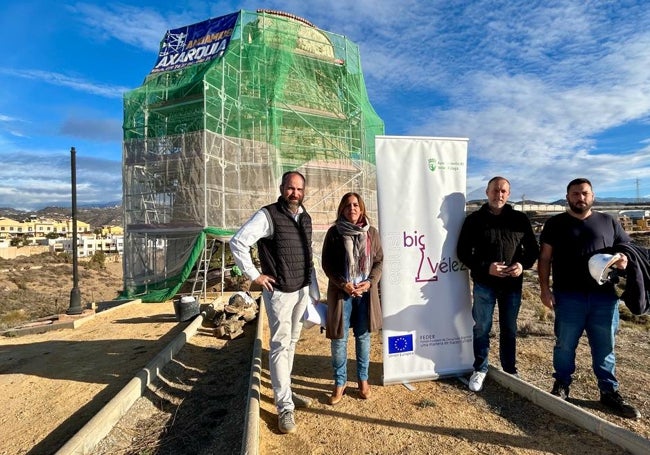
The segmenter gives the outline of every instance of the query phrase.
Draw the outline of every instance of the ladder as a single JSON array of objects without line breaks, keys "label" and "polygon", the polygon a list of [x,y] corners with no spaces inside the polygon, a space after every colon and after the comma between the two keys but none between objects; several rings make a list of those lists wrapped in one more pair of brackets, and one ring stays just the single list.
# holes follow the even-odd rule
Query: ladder
[{"label": "ladder", "polygon": [[194,279],[192,286],[192,296],[197,297],[203,297],[203,301],[206,301],[208,273],[212,256],[215,250],[215,246],[220,243],[218,239],[213,237],[206,237],[203,250],[200,258],[197,263]]}]

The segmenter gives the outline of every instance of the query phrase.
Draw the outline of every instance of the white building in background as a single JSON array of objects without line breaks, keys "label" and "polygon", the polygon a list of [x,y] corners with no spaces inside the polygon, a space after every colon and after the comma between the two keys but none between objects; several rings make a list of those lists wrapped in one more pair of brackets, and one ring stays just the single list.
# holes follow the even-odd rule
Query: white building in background
[{"label": "white building in background", "polygon": [[[536,203],[517,201],[510,201],[507,203],[511,204],[514,209],[526,212],[551,213],[560,213],[566,211],[566,206],[559,204],[552,204]],[[481,206],[487,202],[486,198],[481,200],[474,200],[466,203],[466,212],[469,213],[478,210]]]},{"label": "white building in background", "polygon": [[[82,236],[77,239],[77,257],[90,257],[97,252],[103,252],[107,254],[117,254],[122,255],[124,250],[124,237],[121,235],[116,235],[105,238],[96,238],[93,236]],[[50,241],[50,252],[64,252],[72,254],[73,248],[72,239],[55,239]]]},{"label": "white building in background", "polygon": [[650,218],[650,210],[638,209],[631,209],[627,210],[618,210],[618,217],[628,217],[634,220],[642,219],[646,218]]}]

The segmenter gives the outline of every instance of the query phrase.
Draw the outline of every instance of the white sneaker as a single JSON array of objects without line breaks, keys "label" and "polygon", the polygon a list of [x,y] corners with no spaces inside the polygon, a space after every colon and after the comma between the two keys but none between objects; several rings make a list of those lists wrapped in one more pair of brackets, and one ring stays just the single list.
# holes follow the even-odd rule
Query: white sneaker
[{"label": "white sneaker", "polygon": [[278,417],[278,424],[280,432],[285,434],[292,433],[296,432],[296,424],[294,418],[294,412],[291,410],[282,411]]},{"label": "white sneaker", "polygon": [[475,392],[479,392],[482,390],[484,381],[487,373],[483,372],[475,371],[470,378],[469,383],[469,390]]}]

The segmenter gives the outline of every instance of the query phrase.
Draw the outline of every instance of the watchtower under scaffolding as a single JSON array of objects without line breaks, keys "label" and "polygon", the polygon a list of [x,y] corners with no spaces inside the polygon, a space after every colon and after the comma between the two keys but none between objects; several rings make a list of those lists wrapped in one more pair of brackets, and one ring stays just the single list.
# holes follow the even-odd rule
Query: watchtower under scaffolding
[{"label": "watchtower under scaffolding", "polygon": [[321,30],[306,20],[286,13],[264,10],[242,11],[168,31],[162,41],[158,60],[141,87],[127,93],[124,98],[123,190],[125,228],[124,295],[147,301],[162,301],[173,297],[187,280],[195,280],[191,293],[205,295],[210,267],[216,263],[214,253],[221,257],[221,280],[224,275],[224,247],[230,236],[259,208],[276,200],[279,194],[279,177],[287,170],[299,170],[307,177],[305,205],[312,216],[314,227],[314,251],[318,254],[324,233],[333,220],[340,197],[349,190],[363,194],[371,217],[376,220],[376,199],[374,137],[384,132],[384,125],[369,102],[362,73],[358,46],[343,36]]}]

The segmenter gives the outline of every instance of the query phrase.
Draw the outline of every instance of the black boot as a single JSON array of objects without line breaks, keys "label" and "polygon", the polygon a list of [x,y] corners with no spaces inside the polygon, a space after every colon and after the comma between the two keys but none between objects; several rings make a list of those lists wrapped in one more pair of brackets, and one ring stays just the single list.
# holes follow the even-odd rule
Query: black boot
[{"label": "black boot", "polygon": [[641,416],[640,412],[633,406],[627,403],[621,396],[618,391],[613,391],[609,392],[601,391],[600,398],[600,402],[606,407],[622,417],[634,419],[639,419]]},{"label": "black boot", "polygon": [[570,390],[569,385],[563,383],[557,380],[554,383],[551,393],[551,394],[559,397],[564,400],[568,400]]}]

